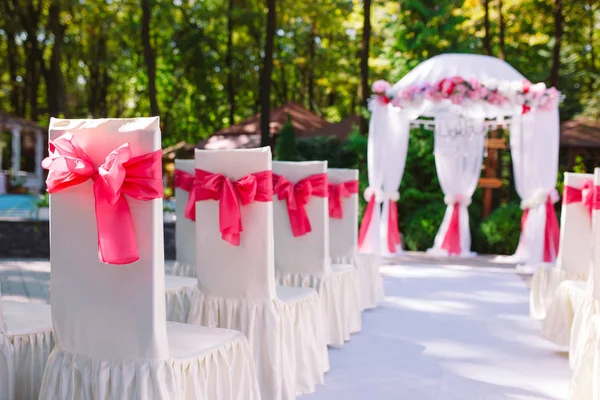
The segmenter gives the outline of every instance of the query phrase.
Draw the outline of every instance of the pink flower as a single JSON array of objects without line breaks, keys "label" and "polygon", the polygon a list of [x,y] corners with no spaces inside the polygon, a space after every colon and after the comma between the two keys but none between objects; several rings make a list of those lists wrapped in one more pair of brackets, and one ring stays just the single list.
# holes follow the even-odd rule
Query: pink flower
[{"label": "pink flower", "polygon": [[448,98],[454,91],[455,87],[455,83],[450,79],[445,78],[440,81],[437,85],[439,91],[443,96],[444,98]]},{"label": "pink flower", "polygon": [[464,97],[462,94],[451,94],[449,98],[452,103],[457,105],[461,105],[463,103]]},{"label": "pink flower", "polygon": [[471,78],[467,80],[468,84],[470,85],[473,90],[477,90],[481,88],[482,86],[480,82],[476,79],[475,78]]},{"label": "pink flower", "polygon": [[391,87],[391,86],[388,81],[382,80],[376,80],[372,85],[372,91],[377,94],[385,94]]},{"label": "pink flower", "polygon": [[458,76],[455,76],[449,79],[455,84],[458,85],[464,82],[464,79],[462,77]]}]

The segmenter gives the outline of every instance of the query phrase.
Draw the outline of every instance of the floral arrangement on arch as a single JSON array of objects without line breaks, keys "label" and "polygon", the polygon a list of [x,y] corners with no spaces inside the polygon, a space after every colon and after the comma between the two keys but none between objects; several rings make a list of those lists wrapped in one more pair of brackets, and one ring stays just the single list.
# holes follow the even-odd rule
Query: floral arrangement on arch
[{"label": "floral arrangement on arch", "polygon": [[379,80],[373,83],[372,88],[377,100],[383,104],[391,104],[400,108],[418,107],[426,100],[437,103],[447,100],[456,105],[465,105],[476,102],[484,102],[488,104],[501,107],[511,105],[521,106],[522,114],[529,112],[533,108],[539,108],[543,110],[550,110],[561,98],[560,92],[554,87],[549,88],[543,83],[532,84],[528,81],[514,82],[503,82],[499,83],[494,81],[481,82],[476,79],[464,79],[460,75],[442,79],[432,85],[428,83],[412,85],[395,91],[387,81]]}]

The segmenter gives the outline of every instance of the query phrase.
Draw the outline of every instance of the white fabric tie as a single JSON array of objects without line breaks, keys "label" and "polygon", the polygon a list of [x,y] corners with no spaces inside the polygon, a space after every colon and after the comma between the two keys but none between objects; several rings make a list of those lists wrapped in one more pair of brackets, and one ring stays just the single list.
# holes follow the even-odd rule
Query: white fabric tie
[{"label": "white fabric tie", "polygon": [[460,194],[449,194],[444,196],[444,201],[446,205],[450,205],[459,204],[465,206],[469,206],[471,203],[471,198],[467,196]]},{"label": "white fabric tie", "polygon": [[370,201],[371,197],[375,195],[375,201],[378,203],[382,203],[386,201],[392,200],[393,202],[397,202],[400,198],[400,192],[384,192],[383,190],[369,187],[367,187],[363,194],[365,201]]},{"label": "white fabric tie", "polygon": [[525,210],[526,209],[531,209],[541,205],[545,203],[549,195],[550,196],[551,202],[554,203],[558,202],[560,199],[557,189],[552,189],[549,193],[543,189],[537,189],[532,196],[521,201],[521,208]]}]

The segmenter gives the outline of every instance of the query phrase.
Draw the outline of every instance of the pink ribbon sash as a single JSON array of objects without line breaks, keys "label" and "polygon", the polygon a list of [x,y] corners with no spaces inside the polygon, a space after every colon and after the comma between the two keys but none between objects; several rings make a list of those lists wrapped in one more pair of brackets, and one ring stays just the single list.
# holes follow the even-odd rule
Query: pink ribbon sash
[{"label": "pink ribbon sash", "polygon": [[[555,262],[559,246],[560,234],[560,230],[555,210],[553,205],[551,196],[548,196],[545,204],[546,210],[546,221],[544,231],[544,238],[543,261],[547,263]],[[523,232],[529,213],[529,209],[525,209],[522,216],[521,223],[521,232]]]},{"label": "pink ribbon sash", "polygon": [[335,184],[331,183],[328,184],[328,194],[329,214],[330,218],[338,219],[342,219],[343,215],[342,198],[347,198],[354,194],[358,193],[358,180],[353,180]]},{"label": "pink ribbon sash", "polygon": [[[398,212],[397,203],[390,199],[388,205],[389,205],[389,209],[387,225],[387,243],[388,251],[393,254],[397,252],[397,246],[401,244],[401,240],[398,223]],[[371,194],[361,222],[358,240],[358,248],[361,249],[364,242],[373,217],[373,213],[376,206],[376,199],[375,194]]]},{"label": "pink ribbon sash", "polygon": [[388,226],[388,232],[387,239],[388,249],[390,253],[395,254],[397,250],[397,246],[401,244],[400,234],[398,224],[398,213],[397,204],[394,200],[389,200]]},{"label": "pink ribbon sash", "polygon": [[593,210],[600,210],[600,186],[593,186],[592,207]]},{"label": "pink ribbon sash", "polygon": [[550,263],[555,261],[558,252],[560,236],[560,230],[555,210],[550,196],[548,196],[546,203],[546,222],[544,234],[544,262]]},{"label": "pink ribbon sash", "polygon": [[590,217],[592,212],[594,196],[594,190],[593,181],[587,178],[583,183],[582,188],[577,188],[570,186],[564,186],[563,197],[564,204],[583,203],[584,207],[588,210]]},{"label": "pink ribbon sash", "polygon": [[194,188],[194,181],[195,177],[191,174],[180,170],[175,170],[174,179],[174,184],[175,188],[179,188],[189,193],[188,200],[185,208],[184,215],[187,218],[193,221],[196,221],[195,208],[196,196],[196,192]]},{"label": "pink ribbon sash", "polygon": [[42,167],[50,171],[46,182],[49,194],[53,194],[92,179],[93,185],[98,242],[98,259],[104,263],[119,265],[132,263],[139,259],[131,212],[125,195],[139,200],[146,201],[163,197],[161,157],[161,150],[139,156],[133,157],[128,142],[122,145],[107,155],[104,163],[96,169],[91,159],[76,142],[72,133],[66,133],[53,141],[49,141],[49,156],[43,160]]},{"label": "pink ribbon sash", "polygon": [[461,250],[460,219],[460,204],[456,202],[453,206],[453,209],[450,221],[444,239],[442,243],[441,248],[446,250],[449,255],[461,255]]},{"label": "pink ribbon sash", "polygon": [[306,212],[305,207],[312,196],[327,197],[328,195],[327,174],[323,173],[310,176],[301,180],[295,184],[293,184],[283,176],[273,174],[274,193],[280,201],[285,200],[293,236],[298,237],[308,234],[312,230],[308,216]]},{"label": "pink ribbon sash", "polygon": [[196,169],[196,178],[195,189],[197,201],[212,200],[219,201],[219,222],[222,239],[235,246],[240,246],[240,235],[243,230],[242,223],[240,205],[245,206],[255,201],[268,202],[272,200],[273,192],[272,175],[271,171],[264,171],[248,175],[234,181],[222,175]]},{"label": "pink ribbon sash", "polygon": [[368,232],[369,227],[371,223],[376,201],[374,193],[372,194],[367,204],[360,226],[358,241],[358,248],[361,249],[365,239]]}]

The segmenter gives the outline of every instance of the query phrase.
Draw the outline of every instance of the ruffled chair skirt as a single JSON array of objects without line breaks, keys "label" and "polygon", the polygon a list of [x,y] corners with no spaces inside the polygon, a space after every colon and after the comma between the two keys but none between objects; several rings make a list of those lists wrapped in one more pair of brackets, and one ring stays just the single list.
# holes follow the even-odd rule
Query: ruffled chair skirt
[{"label": "ruffled chair skirt", "polygon": [[14,399],[14,354],[12,345],[4,334],[0,331],[0,400],[10,400]]},{"label": "ruffled chair skirt", "polygon": [[12,302],[14,301],[3,301],[4,318],[7,328],[6,335],[13,348],[14,354],[14,398],[18,400],[23,399],[37,399],[38,397],[45,366],[54,344],[50,306],[46,304]]},{"label": "ruffled chair skirt", "polygon": [[380,271],[380,266],[381,264],[380,257],[372,254],[358,254],[356,257],[356,263],[358,271],[358,276],[360,291],[361,307],[361,311],[368,309],[376,308],[379,302],[383,301],[384,297],[383,280]]},{"label": "ruffled chair skirt", "polygon": [[196,278],[196,266],[188,263],[183,263],[176,261],[173,265],[169,275],[179,276],[183,277]]},{"label": "ruffled chair skirt", "polygon": [[186,277],[170,275],[165,275],[165,288],[166,312],[167,320],[173,322],[178,322],[183,323],[187,322],[191,307],[195,298],[199,293],[197,279]]},{"label": "ruffled chair skirt", "polygon": [[585,333],[581,335],[579,357],[574,361],[571,384],[571,399],[578,400],[600,400],[600,315],[595,315],[590,320],[585,329]]},{"label": "ruffled chair skirt", "polygon": [[130,400],[138,399],[151,400],[212,400],[216,399],[233,400],[256,400],[261,398],[256,377],[255,365],[246,338],[240,332],[220,329],[199,327],[185,324],[167,323],[167,329],[171,358],[162,360],[114,360],[77,354],[66,351],[57,346],[50,355],[45,372],[39,400],[76,400],[109,399]]},{"label": "ruffled chair skirt", "polygon": [[201,325],[225,327],[242,331],[247,337],[257,364],[258,375],[263,399],[295,399],[296,395],[313,392],[317,384],[323,384],[323,375],[329,368],[329,362],[323,327],[313,322],[323,318],[318,295],[312,290],[299,290],[295,288],[277,289],[278,299],[259,302],[254,302],[241,299],[230,299],[200,294],[193,303],[188,322]]},{"label": "ruffled chair skirt", "polygon": [[574,369],[582,355],[591,328],[590,325],[592,322],[595,315],[600,314],[600,303],[592,297],[587,291],[586,289],[582,288],[585,293],[581,302],[575,310],[570,336],[569,357],[569,363],[571,368]]},{"label": "ruffled chair skirt", "polygon": [[542,264],[535,272],[532,278],[530,296],[530,314],[532,318],[542,320],[546,318],[546,314],[549,307],[553,300],[555,292],[561,283],[566,280],[581,281],[587,280],[587,276],[575,274],[559,268],[552,264]]},{"label": "ruffled chair skirt", "polygon": [[350,335],[361,330],[361,319],[360,292],[358,280],[358,271],[353,265],[335,264],[332,267],[332,273],[325,276],[294,274],[285,274],[277,273],[277,280],[280,285],[310,288],[315,289],[320,295],[324,311],[325,325],[327,329],[327,344],[334,346],[341,346],[346,341],[350,340]]},{"label": "ruffled chair skirt", "polygon": [[587,296],[586,291],[586,282],[582,281],[575,281],[567,280],[558,285],[543,322],[542,329],[542,336],[548,340],[560,346],[567,347],[570,345],[571,337],[571,331],[576,310],[584,303]]}]

